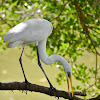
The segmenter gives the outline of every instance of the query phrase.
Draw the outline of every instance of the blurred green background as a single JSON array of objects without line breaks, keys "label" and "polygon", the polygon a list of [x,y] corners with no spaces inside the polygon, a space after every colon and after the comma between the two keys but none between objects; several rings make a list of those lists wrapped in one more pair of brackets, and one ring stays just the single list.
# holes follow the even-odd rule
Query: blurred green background
[{"label": "blurred green background", "polygon": [[[46,19],[52,23],[54,28],[52,33],[49,37],[47,41],[47,52],[48,56],[54,54],[58,54],[62,56],[71,64],[73,71],[73,87],[74,91],[78,90],[87,93],[87,97],[84,98],[90,98],[96,96],[100,93],[100,74],[99,76],[100,70],[100,8],[99,4],[100,4],[99,0],[65,0],[30,0],[1,0],[0,3],[0,82],[7,82],[20,81],[20,82],[24,81],[24,80],[19,62],[19,57],[21,52],[21,48],[20,47],[16,48],[6,49],[7,43],[3,43],[3,37],[9,29],[23,21],[33,18],[37,18],[37,17]],[[33,44],[26,46],[22,59],[25,72],[29,82],[45,86],[49,86],[41,70],[38,66],[37,64],[36,49],[34,44]],[[43,64],[43,67],[47,74],[51,82],[54,86],[55,88],[67,91],[67,84],[65,74],[63,69],[60,63],[57,62],[51,66]],[[32,92],[33,93],[29,92],[28,93],[27,95],[21,91],[0,91],[0,99],[3,100],[27,100],[36,99],[34,100],[43,99],[56,99],[58,98],[48,96],[44,94]]]}]

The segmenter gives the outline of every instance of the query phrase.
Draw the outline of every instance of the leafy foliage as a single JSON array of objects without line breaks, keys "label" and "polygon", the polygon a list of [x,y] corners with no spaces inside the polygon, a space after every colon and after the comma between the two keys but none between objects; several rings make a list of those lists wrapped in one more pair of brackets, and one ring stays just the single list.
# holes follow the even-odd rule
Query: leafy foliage
[{"label": "leafy foliage", "polygon": [[[50,21],[53,25],[54,29],[47,42],[48,52],[47,50],[48,55],[50,55],[54,53],[59,54],[66,58],[73,66],[73,75],[75,79],[80,81],[84,86],[87,86],[85,88],[81,88],[80,86],[73,87],[74,90],[81,90],[89,93],[90,94],[94,93],[96,96],[99,92],[100,88],[100,77],[98,77],[98,72],[100,69],[100,67],[96,67],[98,66],[92,68],[88,68],[85,64],[77,65],[76,62],[78,56],[82,56],[84,51],[93,52],[96,56],[100,56],[100,53],[98,52],[98,48],[100,48],[100,5],[99,7],[100,1],[98,0],[93,0],[95,1],[89,0],[44,0],[46,1],[40,0],[3,0],[1,1],[0,2],[0,50],[6,50],[5,45],[3,42],[3,37],[8,30],[12,27],[25,20],[33,18],[38,17],[44,18]],[[65,82],[65,79],[64,70],[60,67],[59,68],[62,72],[58,74],[57,81],[60,85],[63,79]],[[31,43],[30,47],[33,51],[35,49],[33,45]],[[92,79],[91,75],[95,78],[93,78],[94,82],[91,82],[94,84],[89,84]]]}]

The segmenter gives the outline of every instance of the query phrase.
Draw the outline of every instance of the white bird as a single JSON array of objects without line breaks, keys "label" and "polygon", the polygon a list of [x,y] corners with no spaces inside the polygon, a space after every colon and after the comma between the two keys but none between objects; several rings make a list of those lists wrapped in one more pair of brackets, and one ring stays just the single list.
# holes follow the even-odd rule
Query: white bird
[{"label": "white bird", "polygon": [[71,77],[72,75],[72,69],[70,65],[64,58],[59,55],[52,55],[48,57],[46,53],[46,41],[48,37],[52,32],[53,28],[52,24],[48,21],[44,19],[36,18],[34,19],[30,19],[23,22],[22,22],[9,30],[6,34],[3,39],[5,42],[9,42],[8,47],[9,48],[13,48],[19,45],[22,45],[23,49],[22,48],[22,52],[19,59],[22,70],[25,80],[26,84],[28,82],[23,69],[22,62],[21,58],[24,50],[24,47],[28,44],[30,44],[35,43],[36,45],[37,50],[38,64],[42,70],[49,83],[51,89],[55,89],[52,85],[47,76],[45,72],[42,67],[40,60],[41,59],[44,63],[49,65],[54,63],[56,61],[60,62],[62,65],[64,69],[66,75],[68,86],[68,92],[70,97],[69,84],[69,78],[70,80],[72,92],[72,96],[73,96],[72,81]]}]

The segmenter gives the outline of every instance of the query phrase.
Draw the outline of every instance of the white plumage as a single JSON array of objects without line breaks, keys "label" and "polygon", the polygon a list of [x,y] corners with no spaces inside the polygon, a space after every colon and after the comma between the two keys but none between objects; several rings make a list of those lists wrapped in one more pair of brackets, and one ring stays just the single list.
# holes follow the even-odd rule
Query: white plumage
[{"label": "white plumage", "polygon": [[[44,19],[36,18],[34,19],[30,19],[19,24],[14,27],[8,31],[6,35],[4,36],[4,40],[5,42],[9,42],[8,48],[10,48],[20,45],[24,46],[23,47],[28,44],[35,43],[38,48],[40,59],[46,64],[52,64],[56,61],[58,61],[62,64],[65,71],[67,80],[68,80],[69,77],[71,81],[72,71],[72,69],[68,62],[62,57],[58,55],[52,55],[49,57],[47,56],[46,51],[46,42],[47,38],[52,32],[53,28],[52,24],[48,21]],[[72,87],[72,82],[71,84],[71,89]],[[69,87],[68,85],[68,90],[69,88]],[[67,84],[69,85],[69,83]],[[23,54],[23,51],[22,52]],[[22,54],[21,55],[22,57]],[[73,94],[73,91],[72,92]]]},{"label": "white plumage", "polygon": [[14,47],[20,45],[24,45],[34,43],[36,43],[48,37],[52,32],[53,27],[51,23],[48,21],[44,19],[41,19],[37,18],[35,19],[31,19],[23,22],[17,25],[11,29],[6,33],[6,36],[4,36],[4,40],[5,42],[9,42],[10,44],[9,43],[8,47],[12,48],[10,47]]}]

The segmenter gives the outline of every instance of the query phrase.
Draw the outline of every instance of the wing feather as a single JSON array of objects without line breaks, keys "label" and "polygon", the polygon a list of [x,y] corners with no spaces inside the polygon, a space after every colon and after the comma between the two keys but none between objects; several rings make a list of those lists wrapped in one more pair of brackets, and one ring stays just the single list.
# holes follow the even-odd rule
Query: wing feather
[{"label": "wing feather", "polygon": [[37,18],[35,19],[31,19],[23,22],[17,25],[11,29],[6,33],[6,36],[4,36],[4,41],[7,42],[23,41],[29,42],[30,41],[37,42],[35,41],[40,41],[48,37],[51,33],[53,28],[52,24],[48,21],[44,19],[41,19]]}]

